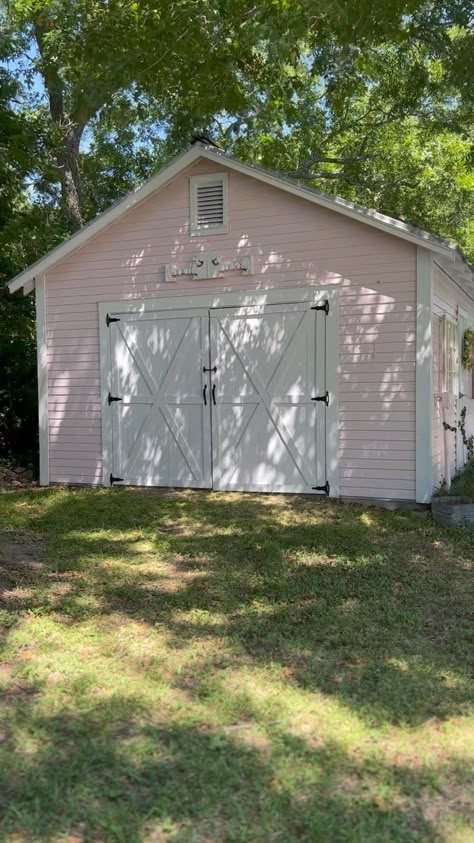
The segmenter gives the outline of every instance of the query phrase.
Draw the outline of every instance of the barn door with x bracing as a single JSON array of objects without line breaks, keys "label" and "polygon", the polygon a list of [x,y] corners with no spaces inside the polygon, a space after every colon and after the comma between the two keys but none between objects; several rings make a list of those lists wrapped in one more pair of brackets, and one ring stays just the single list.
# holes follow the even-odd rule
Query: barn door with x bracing
[{"label": "barn door with x bracing", "polygon": [[210,404],[205,395],[208,385],[203,369],[209,359],[209,330],[208,311],[193,310],[150,314],[123,314],[109,326],[111,370],[109,401],[113,428],[113,475],[127,484],[140,485],[208,488],[212,486],[211,468]]},{"label": "barn door with x bracing", "polygon": [[327,400],[325,376],[325,315],[306,303],[226,309],[211,311],[211,364],[217,366],[214,383],[212,415],[213,465],[213,486],[217,489],[230,489],[291,492],[311,492],[326,482],[326,424],[325,417]]}]

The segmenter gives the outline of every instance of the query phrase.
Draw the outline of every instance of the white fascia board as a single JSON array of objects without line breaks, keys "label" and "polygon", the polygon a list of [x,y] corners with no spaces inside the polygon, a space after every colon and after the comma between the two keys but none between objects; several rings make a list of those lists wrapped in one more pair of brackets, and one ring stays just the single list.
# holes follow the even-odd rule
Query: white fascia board
[{"label": "white fascia board", "polygon": [[63,260],[121,217],[139,205],[157,191],[164,187],[178,175],[195,162],[202,155],[202,149],[196,144],[176,158],[166,167],[145,183],[142,187],[128,195],[79,231],[69,239],[57,247],[12,280],[8,285],[9,291],[13,293],[28,284]]}]

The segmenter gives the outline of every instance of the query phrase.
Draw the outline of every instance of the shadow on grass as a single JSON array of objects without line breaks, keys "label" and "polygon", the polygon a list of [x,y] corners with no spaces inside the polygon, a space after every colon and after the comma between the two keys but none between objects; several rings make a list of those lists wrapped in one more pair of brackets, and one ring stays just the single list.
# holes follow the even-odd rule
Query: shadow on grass
[{"label": "shadow on grass", "polygon": [[[363,840],[379,843],[445,840],[427,821],[422,809],[424,794],[433,793],[433,774],[377,762],[356,761],[348,756],[335,741],[320,748],[311,747],[303,740],[285,732],[274,732],[264,750],[247,745],[236,735],[216,733],[183,724],[146,721],[147,712],[130,699],[116,696],[73,715],[61,712],[47,718],[26,702],[11,709],[10,718],[16,734],[29,733],[27,746],[8,738],[0,746],[0,813],[5,833],[17,836],[4,839],[54,841],[102,840],[140,843],[145,840],[190,843],[197,841],[309,841],[316,843]],[[383,799],[378,794],[385,791],[390,797]],[[378,783],[371,793],[370,781]]]},{"label": "shadow on grass", "polygon": [[[121,613],[167,630],[170,645],[178,647],[195,637],[219,637],[256,664],[280,664],[298,686],[332,695],[372,723],[388,722],[415,725],[432,718],[442,719],[465,712],[473,697],[468,665],[472,654],[472,565],[474,538],[468,532],[436,530],[423,515],[373,511],[300,497],[237,496],[200,493],[150,494],[118,489],[116,494],[103,492],[45,493],[46,504],[31,515],[29,524],[48,539],[49,574],[42,573],[34,596],[10,604],[10,615],[27,610],[64,615],[65,622],[75,622],[100,614]],[[49,585],[58,582],[68,586],[51,601]],[[143,541],[147,541],[146,562],[143,567]],[[153,558],[161,562],[155,571]]]}]

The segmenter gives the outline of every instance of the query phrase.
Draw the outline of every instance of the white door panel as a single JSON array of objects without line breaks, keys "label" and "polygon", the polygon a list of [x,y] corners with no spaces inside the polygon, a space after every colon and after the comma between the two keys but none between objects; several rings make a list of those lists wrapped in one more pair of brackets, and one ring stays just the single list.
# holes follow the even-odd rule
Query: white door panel
[{"label": "white door panel", "polygon": [[215,404],[212,408],[213,472],[213,488],[297,492],[312,492],[315,485],[323,485],[325,481],[325,404],[311,399],[325,394],[324,319],[308,303],[293,305],[273,305],[249,308],[224,309],[211,312],[211,359],[218,372],[212,377],[215,385]]},{"label": "white door panel", "polygon": [[287,492],[315,492],[314,486],[324,487],[326,480],[326,405],[313,399],[326,396],[326,316],[308,302],[221,309],[122,314],[109,328],[111,370],[110,381],[111,397],[120,399],[109,404],[113,449],[113,475],[125,484]]},{"label": "white door panel", "polygon": [[112,372],[111,381],[112,396],[122,399],[111,403],[110,407],[113,429],[113,473],[127,484],[208,488],[212,485],[211,471],[210,406],[203,401],[204,374],[203,367],[209,363],[208,316],[206,312],[180,311],[140,318],[135,315],[121,315],[120,320],[110,326]]}]

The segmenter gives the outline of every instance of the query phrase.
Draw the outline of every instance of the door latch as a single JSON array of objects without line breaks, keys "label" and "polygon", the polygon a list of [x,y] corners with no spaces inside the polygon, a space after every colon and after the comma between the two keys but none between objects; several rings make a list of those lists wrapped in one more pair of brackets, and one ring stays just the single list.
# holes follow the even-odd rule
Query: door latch
[{"label": "door latch", "polygon": [[217,373],[217,366],[215,366],[210,368],[204,367],[203,366],[203,371],[204,373],[209,372]]}]

